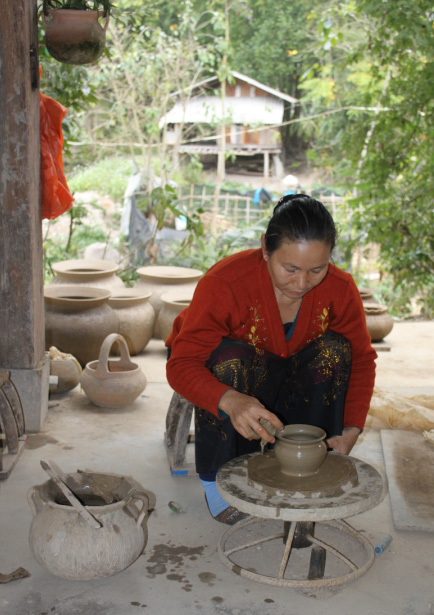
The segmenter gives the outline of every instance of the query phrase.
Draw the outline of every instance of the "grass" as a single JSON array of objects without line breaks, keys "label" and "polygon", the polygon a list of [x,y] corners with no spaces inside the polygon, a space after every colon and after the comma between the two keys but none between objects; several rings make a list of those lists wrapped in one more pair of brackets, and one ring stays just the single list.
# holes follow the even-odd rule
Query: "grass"
[{"label": "grass", "polygon": [[118,202],[122,200],[130,177],[134,170],[134,164],[130,157],[108,157],[92,165],[73,169],[67,177],[68,186],[71,192],[80,192],[95,191],[103,196],[107,196]]}]

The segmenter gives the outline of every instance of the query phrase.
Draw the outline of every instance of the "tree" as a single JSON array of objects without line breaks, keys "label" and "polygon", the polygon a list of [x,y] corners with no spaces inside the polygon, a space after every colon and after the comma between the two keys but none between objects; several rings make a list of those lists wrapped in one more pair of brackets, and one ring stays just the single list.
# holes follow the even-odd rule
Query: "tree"
[{"label": "tree", "polygon": [[[434,61],[432,53],[434,38],[432,3],[427,0],[415,0],[411,3],[400,0],[363,0],[356,6],[351,2],[332,2],[326,15],[322,14],[318,22],[324,31],[324,58],[321,67],[315,69],[303,86],[312,102],[316,91],[313,79],[333,73],[335,86],[340,98],[333,123],[325,114],[316,127],[317,151],[323,165],[327,167],[334,180],[346,186],[351,192],[351,201],[354,211],[353,222],[361,237],[379,244],[382,269],[393,278],[396,291],[408,305],[412,297],[417,297],[425,312],[433,314],[434,252],[434,159],[432,155],[434,131]],[[340,126],[330,146],[326,146],[325,139],[336,126]]]}]

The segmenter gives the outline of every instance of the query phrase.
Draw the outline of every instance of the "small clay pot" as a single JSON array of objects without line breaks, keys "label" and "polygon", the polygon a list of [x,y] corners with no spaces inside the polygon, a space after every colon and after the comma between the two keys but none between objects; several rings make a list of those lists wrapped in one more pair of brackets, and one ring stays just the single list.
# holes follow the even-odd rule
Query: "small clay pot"
[{"label": "small clay pot", "polygon": [[321,428],[314,426],[302,424],[286,425],[284,429],[276,433],[276,442],[274,446],[274,453],[282,472],[290,476],[302,477],[311,476],[317,473],[327,454],[327,447],[324,441],[327,433]]},{"label": "small clay pot", "polygon": [[[126,341],[121,335],[115,333],[109,335],[103,342],[98,360],[87,364],[80,378],[80,382],[86,395],[95,405],[110,408],[117,408],[127,406],[133,403],[146,387],[147,379],[139,366],[131,361]],[[112,346],[117,341],[120,351],[120,359],[109,360],[110,351]]]},{"label": "small clay pot", "polygon": [[49,350],[50,368],[50,376],[57,376],[58,380],[56,384],[52,388],[50,384],[50,393],[64,393],[69,391],[76,387],[79,383],[82,368],[77,359],[71,354],[60,352],[56,347],[52,346]]},{"label": "small clay pot", "polygon": [[392,318],[388,313],[388,306],[371,303],[365,303],[364,306],[367,328],[373,342],[378,342],[384,339],[391,331],[394,323]]}]

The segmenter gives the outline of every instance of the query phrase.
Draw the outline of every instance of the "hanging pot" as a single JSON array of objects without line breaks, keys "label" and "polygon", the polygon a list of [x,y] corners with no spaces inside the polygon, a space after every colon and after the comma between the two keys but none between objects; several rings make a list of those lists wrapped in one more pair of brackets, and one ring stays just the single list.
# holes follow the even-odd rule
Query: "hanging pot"
[{"label": "hanging pot", "polygon": [[[102,55],[105,47],[107,29],[109,21],[109,14],[97,11],[87,10],[61,9],[52,9],[48,8],[46,0],[44,0],[42,18],[46,29],[45,38],[46,47],[51,56],[59,62],[78,65],[93,63]],[[98,20],[101,17],[106,17],[104,27],[101,26]]]}]

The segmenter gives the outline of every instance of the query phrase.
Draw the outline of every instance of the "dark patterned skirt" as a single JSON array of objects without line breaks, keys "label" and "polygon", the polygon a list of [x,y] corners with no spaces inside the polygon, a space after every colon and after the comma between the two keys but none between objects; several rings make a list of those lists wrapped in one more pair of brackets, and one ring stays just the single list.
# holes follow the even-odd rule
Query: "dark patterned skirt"
[{"label": "dark patterned skirt", "polygon": [[[342,434],[345,399],[351,371],[351,345],[345,337],[330,330],[297,353],[286,359],[266,351],[258,352],[253,346],[225,338],[220,345],[211,355],[206,365],[218,380],[229,385],[239,392],[255,397],[270,411],[277,415],[284,425],[301,423],[315,425],[324,429],[329,437]],[[203,475],[215,473],[222,465],[233,458],[260,450],[259,440],[248,441],[233,428],[230,418],[220,419],[207,411],[195,408],[195,452],[197,472]]]}]

